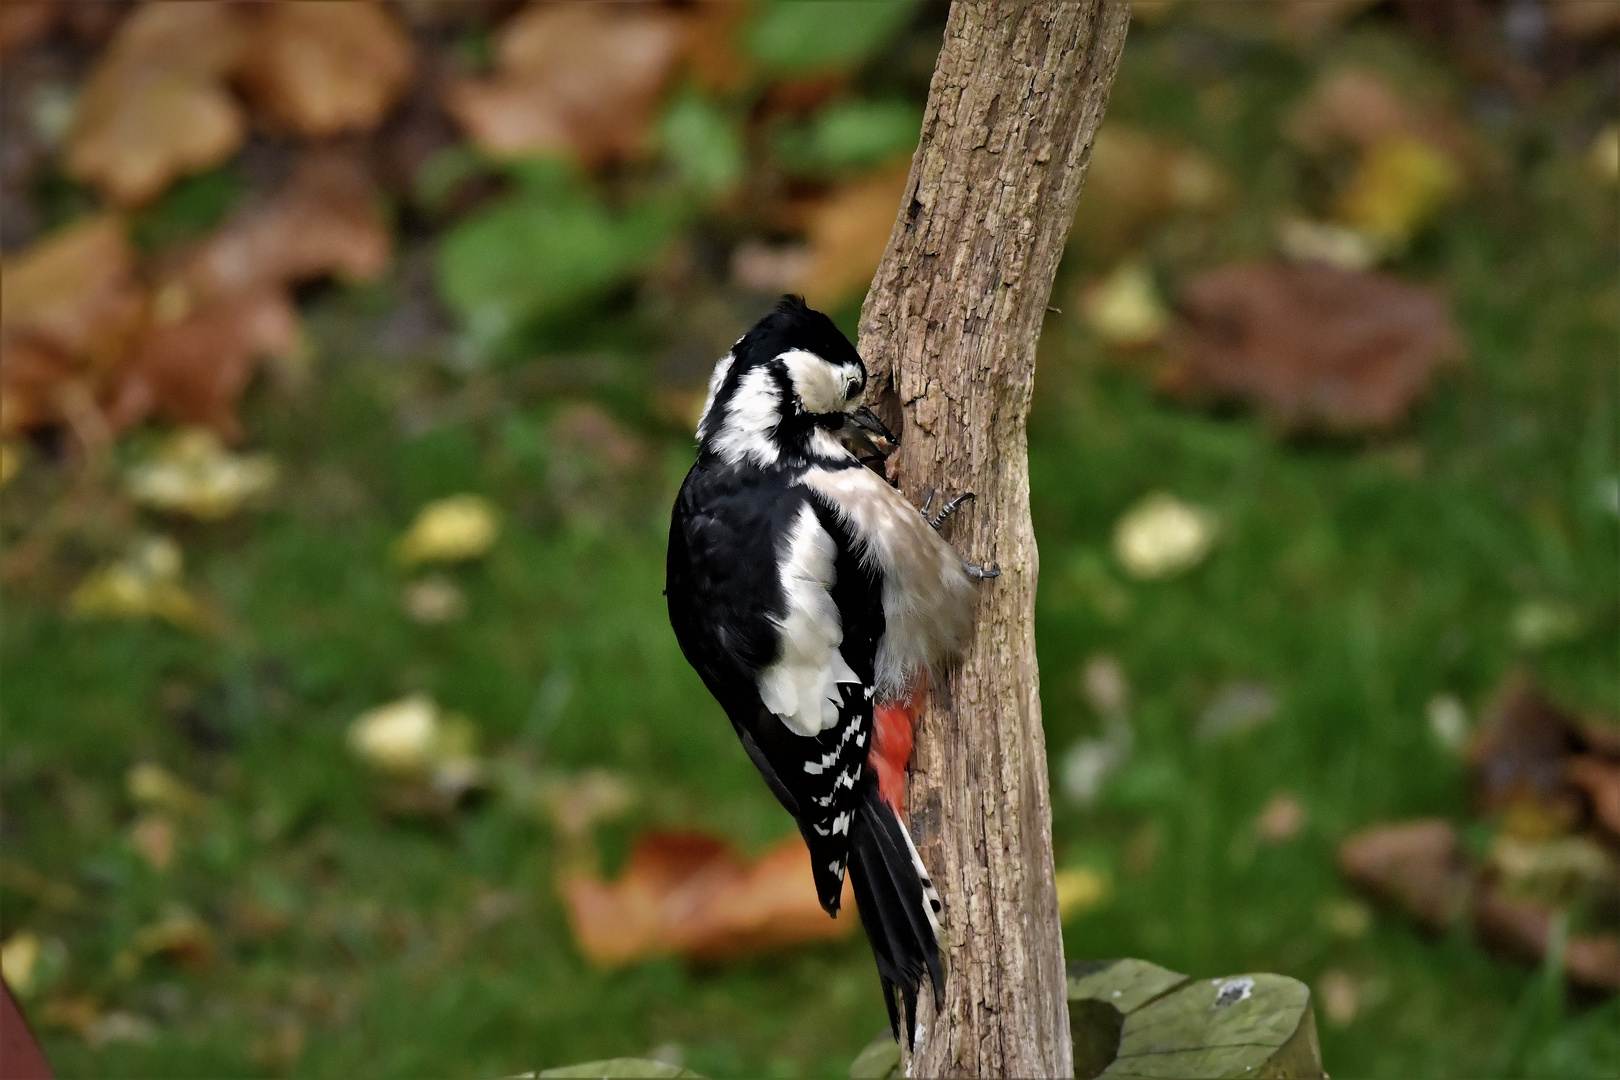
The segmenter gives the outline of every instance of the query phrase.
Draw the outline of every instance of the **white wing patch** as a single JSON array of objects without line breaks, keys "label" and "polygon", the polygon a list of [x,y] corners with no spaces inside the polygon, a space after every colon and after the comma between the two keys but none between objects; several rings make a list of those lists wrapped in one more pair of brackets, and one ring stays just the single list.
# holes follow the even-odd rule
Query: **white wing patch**
[{"label": "white wing patch", "polygon": [[[837,725],[841,698],[838,683],[860,683],[839,650],[843,636],[838,611],[830,592],[835,580],[836,545],[830,534],[821,526],[812,507],[804,504],[790,532],[785,550],[778,553],[778,571],[787,599],[787,612],[775,621],[779,629],[779,658],[758,676],[762,703],[795,733],[810,737]],[[822,772],[822,767],[810,769],[814,762],[806,764],[806,771]]]},{"label": "white wing patch", "polygon": [[878,700],[890,700],[906,692],[914,676],[960,650],[971,628],[975,590],[958,554],[900,493],[867,468],[812,469],[804,476],[804,483],[824,496],[836,510],[859,547],[862,561],[882,572],[885,631],[876,656],[876,690]]}]

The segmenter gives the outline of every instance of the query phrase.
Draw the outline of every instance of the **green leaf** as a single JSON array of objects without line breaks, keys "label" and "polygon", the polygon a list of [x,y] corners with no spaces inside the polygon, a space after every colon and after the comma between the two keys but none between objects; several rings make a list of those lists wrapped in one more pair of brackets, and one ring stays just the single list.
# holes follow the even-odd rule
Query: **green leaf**
[{"label": "green leaf", "polygon": [[130,223],[131,240],[140,250],[149,252],[177,246],[197,239],[221,224],[242,195],[244,188],[238,176],[229,167],[220,167],[178,181],[153,204],[134,215]]},{"label": "green leaf", "polygon": [[816,172],[869,166],[914,150],[919,137],[923,111],[914,104],[900,98],[878,101],[837,101],[821,111],[808,124],[781,130],[775,141],[775,150],[780,161],[791,171]]},{"label": "green leaf", "polygon": [[668,109],[660,126],[665,152],[676,167],[684,184],[703,195],[721,195],[731,190],[742,177],[746,163],[736,123],[712,103],[693,93],[687,93],[677,98]]},{"label": "green leaf", "polygon": [[519,191],[466,219],[445,237],[438,255],[438,281],[443,298],[460,317],[475,343],[486,346],[516,329],[588,299],[634,276],[654,258],[680,220],[673,206],[648,203],[614,214],[559,163],[537,161],[515,164],[512,170]]},{"label": "green leaf", "polygon": [[628,1058],[617,1058],[541,1070],[538,1074],[538,1078],[599,1078],[603,1080],[628,1080],[637,1078],[700,1078],[700,1074],[678,1066],[655,1060]]},{"label": "green leaf", "polygon": [[746,35],[747,49],[766,70],[781,74],[800,74],[808,72],[851,68],[866,59],[905,26],[916,7],[916,0],[770,0]]}]

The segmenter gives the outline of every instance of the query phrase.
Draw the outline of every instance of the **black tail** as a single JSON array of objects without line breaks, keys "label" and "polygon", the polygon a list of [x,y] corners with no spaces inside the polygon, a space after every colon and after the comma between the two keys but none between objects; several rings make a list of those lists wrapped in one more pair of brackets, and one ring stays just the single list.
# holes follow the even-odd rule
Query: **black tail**
[{"label": "black tail", "polygon": [[850,877],[858,910],[876,959],[892,1029],[897,1041],[902,1038],[895,1000],[896,989],[904,1003],[907,1038],[914,1044],[918,991],[925,973],[932,984],[937,1008],[944,984],[933,917],[940,910],[938,897],[924,873],[899,817],[879,796],[876,782],[867,782],[850,829]]}]

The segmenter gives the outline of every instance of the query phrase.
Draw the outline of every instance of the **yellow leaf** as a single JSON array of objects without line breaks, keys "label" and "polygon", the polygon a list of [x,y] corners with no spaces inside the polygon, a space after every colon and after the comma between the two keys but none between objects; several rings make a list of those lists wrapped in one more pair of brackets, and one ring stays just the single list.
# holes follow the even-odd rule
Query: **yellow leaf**
[{"label": "yellow leaf", "polygon": [[85,617],[135,619],[159,617],[185,629],[200,629],[208,624],[203,609],[180,583],[182,556],[178,545],[166,537],[146,537],[137,541],[124,559],[93,573],[78,585],[70,597],[70,610]]},{"label": "yellow leaf", "polygon": [[245,502],[266,493],[275,483],[278,468],[268,455],[235,455],[226,451],[213,431],[205,428],[191,428],[175,433],[151,459],[131,468],[126,476],[125,488],[136,502],[166,511],[184,513],[203,520],[217,520],[231,515]]},{"label": "yellow leaf", "polygon": [[1201,562],[1212,547],[1217,531],[1216,518],[1209,511],[1187,504],[1166,493],[1155,493],[1145,498],[1119,520],[1114,533],[1114,552],[1120,563],[1132,576],[1143,579],[1167,577],[1187,570]]},{"label": "yellow leaf", "polygon": [[440,711],[438,705],[426,695],[418,694],[367,711],[355,720],[349,729],[349,742],[354,751],[369,764],[381,771],[399,774],[412,774],[426,771],[434,761],[441,732]]},{"label": "yellow leaf", "polygon": [[462,494],[438,500],[423,508],[399,544],[398,555],[403,564],[412,565],[423,562],[468,560],[482,556],[493,546],[498,533],[498,525],[492,504],[480,495]]},{"label": "yellow leaf", "polygon": [[1090,868],[1072,868],[1057,871],[1055,876],[1060,917],[1063,921],[1104,906],[1112,896],[1112,883],[1110,877],[1104,873]]},{"label": "yellow leaf", "polygon": [[144,808],[169,814],[183,816],[197,813],[206,803],[202,795],[161,766],[150,762],[142,762],[132,767],[126,777],[126,791],[132,802]]},{"label": "yellow leaf", "polygon": [[28,997],[35,988],[36,969],[41,953],[41,942],[31,931],[17,931],[0,946],[0,974],[9,988],[20,997]]},{"label": "yellow leaf", "polygon": [[1405,134],[1395,134],[1380,139],[1367,148],[1350,183],[1337,199],[1336,216],[1341,222],[1364,232],[1391,252],[1403,249],[1410,240],[1457,191],[1461,179],[1452,161],[1427,141]]},{"label": "yellow leaf", "polygon": [[1148,344],[1160,337],[1168,321],[1168,312],[1158,293],[1151,273],[1145,264],[1134,260],[1122,263],[1102,281],[1085,290],[1082,296],[1082,308],[1088,324],[1104,340],[1111,344],[1128,347]]}]

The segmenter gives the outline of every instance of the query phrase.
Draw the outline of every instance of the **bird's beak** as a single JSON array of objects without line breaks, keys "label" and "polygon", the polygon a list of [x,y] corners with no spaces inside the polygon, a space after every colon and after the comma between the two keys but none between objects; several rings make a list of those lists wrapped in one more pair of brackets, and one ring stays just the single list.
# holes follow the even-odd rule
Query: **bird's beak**
[{"label": "bird's beak", "polygon": [[883,423],[869,407],[863,405],[849,413],[850,418],[861,428],[895,446],[899,446],[899,440]]}]

